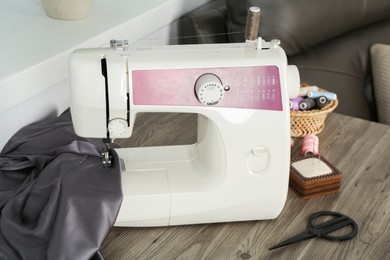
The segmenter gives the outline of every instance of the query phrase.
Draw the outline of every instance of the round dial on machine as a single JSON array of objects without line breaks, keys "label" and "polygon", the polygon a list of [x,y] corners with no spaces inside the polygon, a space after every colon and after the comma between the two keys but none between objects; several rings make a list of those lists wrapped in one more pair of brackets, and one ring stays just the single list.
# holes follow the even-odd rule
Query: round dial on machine
[{"label": "round dial on machine", "polygon": [[215,105],[221,102],[224,96],[224,88],[220,79],[214,74],[210,73],[206,73],[206,74],[201,75],[197,80],[195,84],[195,92],[198,99],[202,104],[207,105]]},{"label": "round dial on machine", "polygon": [[112,138],[119,138],[124,137],[127,132],[128,126],[127,121],[123,119],[119,118],[115,118],[110,121],[108,125],[108,129]]}]

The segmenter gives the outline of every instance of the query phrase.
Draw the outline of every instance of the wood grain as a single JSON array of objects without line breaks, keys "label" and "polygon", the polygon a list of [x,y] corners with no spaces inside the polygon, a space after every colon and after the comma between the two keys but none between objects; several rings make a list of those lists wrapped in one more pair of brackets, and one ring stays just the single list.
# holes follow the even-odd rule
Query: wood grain
[{"label": "wood grain", "polygon": [[[324,157],[342,172],[341,191],[336,194],[305,200],[299,198],[289,190],[288,198],[284,209],[279,217],[273,220],[164,227],[140,228],[130,228],[116,227],[111,230],[103,244],[101,252],[105,259],[175,259],[179,260],[204,259],[352,259],[390,259],[390,140],[390,126],[383,125],[333,113],[327,120],[325,130],[319,135],[320,143],[320,155]],[[125,146],[167,145],[185,143],[194,143],[196,139],[196,115],[180,114],[144,114],[139,116],[133,137],[120,143]],[[321,210],[329,210],[341,212],[352,217],[359,224],[359,232],[357,237],[349,241],[335,242],[319,239],[312,239],[271,251],[267,249],[276,243],[305,230],[306,220],[310,214]],[[292,151],[293,157],[299,156],[302,140],[297,139]]]}]

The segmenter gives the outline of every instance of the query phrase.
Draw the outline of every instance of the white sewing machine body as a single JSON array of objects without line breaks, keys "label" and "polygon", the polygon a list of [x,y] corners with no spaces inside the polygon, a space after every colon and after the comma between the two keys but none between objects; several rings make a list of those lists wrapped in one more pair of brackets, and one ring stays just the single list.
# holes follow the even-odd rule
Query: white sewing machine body
[{"label": "white sewing machine body", "polygon": [[[260,43],[247,43],[165,46],[139,49],[101,48],[76,50],[70,57],[71,108],[75,131],[79,136],[105,138],[129,138],[138,112],[198,113],[198,143],[188,145],[115,149],[124,163],[122,177],[124,198],[116,223],[120,226],[158,226],[267,219],[277,218],[284,206],[288,189],[290,154],[290,143],[289,94],[293,98],[299,87],[299,76],[295,67],[287,66],[286,55],[280,47],[264,41]],[[106,64],[106,77],[102,75],[102,59]]]}]

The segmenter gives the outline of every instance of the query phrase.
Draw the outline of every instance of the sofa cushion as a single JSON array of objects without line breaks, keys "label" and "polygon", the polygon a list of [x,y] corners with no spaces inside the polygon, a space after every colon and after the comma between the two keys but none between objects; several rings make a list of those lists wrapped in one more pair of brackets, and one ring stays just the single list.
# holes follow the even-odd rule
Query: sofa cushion
[{"label": "sofa cushion", "polygon": [[[228,28],[229,32],[243,31],[245,28],[247,11],[250,6],[257,6],[265,10],[261,15],[260,32],[260,36],[267,40],[275,39],[280,39],[283,47],[288,55],[293,55],[309,48],[328,39],[338,36],[348,31],[383,20],[390,19],[390,1],[380,0],[318,0],[314,1],[310,0],[297,0],[293,1],[283,0],[246,0],[242,1],[234,0],[226,0],[228,8],[229,21]],[[242,42],[244,38],[243,34],[239,35],[234,34],[229,37],[232,42]]]},{"label": "sofa cushion", "polygon": [[374,44],[370,49],[372,66],[372,70],[374,86],[376,100],[377,104],[378,116],[379,122],[390,125],[390,45],[380,44]]},{"label": "sofa cushion", "polygon": [[372,45],[379,42],[390,44],[390,19],[389,21],[376,23],[350,32],[310,48],[299,54],[289,57],[288,62],[298,66],[302,82],[317,85],[330,91],[337,93],[340,102],[335,112],[365,119],[377,120],[377,114],[373,91],[371,76],[371,71],[369,50]]}]

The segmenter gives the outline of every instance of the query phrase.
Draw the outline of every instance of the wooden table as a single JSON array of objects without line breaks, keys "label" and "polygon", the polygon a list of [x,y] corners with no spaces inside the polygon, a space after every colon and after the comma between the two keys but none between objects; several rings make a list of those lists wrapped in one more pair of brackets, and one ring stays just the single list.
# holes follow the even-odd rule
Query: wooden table
[{"label": "wooden table", "polygon": [[[390,127],[383,125],[333,113],[327,120],[325,130],[319,135],[320,143],[320,154],[327,159],[342,172],[341,191],[336,194],[305,200],[298,198],[290,189],[286,204],[280,216],[273,220],[178,226],[169,227],[131,228],[113,227],[103,244],[101,251],[106,260],[135,259],[241,259],[383,259],[390,259]],[[148,114],[139,116],[137,129],[128,145],[134,146],[145,145],[190,143],[195,141],[196,117],[192,115],[174,115]],[[306,219],[310,214],[322,210],[329,210],[341,212],[352,217],[358,223],[359,233],[354,239],[342,242],[333,242],[321,239],[312,239],[271,251],[267,249],[278,242],[303,231],[306,226]],[[298,156],[301,148],[301,140],[297,140],[291,155]],[[158,125],[154,127],[147,126],[158,120]]]}]

